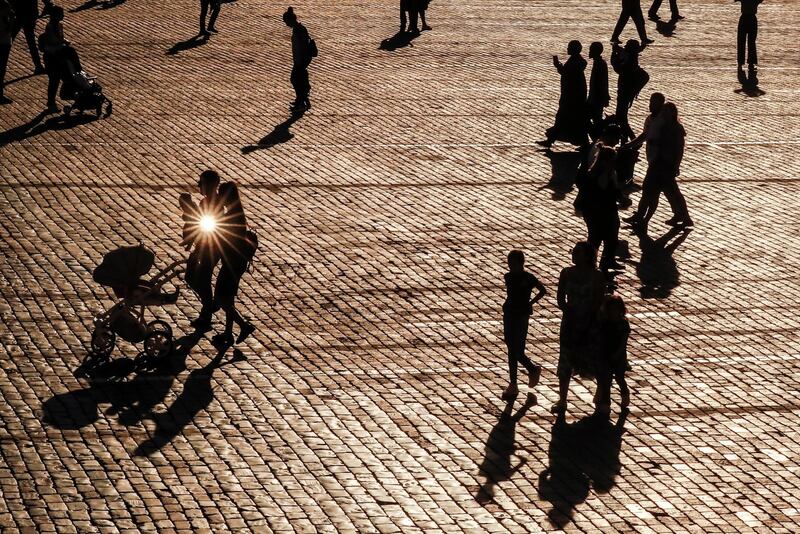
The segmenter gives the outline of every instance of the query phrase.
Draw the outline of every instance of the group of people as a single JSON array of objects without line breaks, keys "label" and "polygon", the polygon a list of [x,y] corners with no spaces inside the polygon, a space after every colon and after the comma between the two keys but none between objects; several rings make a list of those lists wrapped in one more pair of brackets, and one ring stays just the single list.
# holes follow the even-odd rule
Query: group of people
[{"label": "group of people", "polygon": [[[258,245],[257,235],[249,229],[237,185],[231,181],[222,183],[219,174],[211,169],[200,174],[198,188],[202,197],[197,204],[189,193],[180,194],[179,201],[184,225],[181,245],[191,252],[187,261],[186,282],[197,294],[201,303],[200,315],[190,323],[198,330],[204,332],[210,329],[213,314],[220,309],[225,312],[225,327],[223,332],[212,337],[215,344],[226,346],[243,342],[256,328],[240,314],[236,307],[236,302],[240,281],[253,259]],[[219,272],[212,290],[213,273],[219,263]],[[235,340],[233,336],[234,323],[239,327],[239,334]]]}]

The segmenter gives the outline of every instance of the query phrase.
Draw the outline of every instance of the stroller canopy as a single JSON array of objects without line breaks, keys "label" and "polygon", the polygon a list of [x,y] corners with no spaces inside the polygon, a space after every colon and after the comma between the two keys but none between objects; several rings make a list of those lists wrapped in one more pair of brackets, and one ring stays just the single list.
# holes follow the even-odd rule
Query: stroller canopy
[{"label": "stroller canopy", "polygon": [[105,254],[101,263],[93,272],[93,280],[102,285],[111,287],[118,286],[132,286],[137,284],[140,278],[152,268],[155,258],[154,253],[140,244],[136,246],[121,247]]}]

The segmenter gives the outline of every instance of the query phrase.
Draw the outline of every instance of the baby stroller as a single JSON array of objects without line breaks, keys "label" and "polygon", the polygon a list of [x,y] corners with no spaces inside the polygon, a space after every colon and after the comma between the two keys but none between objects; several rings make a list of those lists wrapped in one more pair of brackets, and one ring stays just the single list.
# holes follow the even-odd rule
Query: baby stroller
[{"label": "baby stroller", "polygon": [[103,107],[105,104],[105,118],[112,114],[113,104],[103,93],[102,86],[98,83],[96,78],[81,70],[71,75],[71,77],[65,76],[63,85],[60,94],[61,99],[66,100],[72,100],[73,104],[64,106],[64,115],[69,116],[73,110],[81,113],[87,110],[94,110],[98,119],[103,112]]},{"label": "baby stroller", "polygon": [[162,306],[175,303],[179,292],[163,293],[162,288],[168,283],[182,275],[184,271],[185,260],[176,261],[160,271],[150,280],[142,280],[154,264],[154,253],[141,245],[120,248],[106,254],[102,262],[93,272],[93,279],[100,284],[112,288],[116,296],[121,300],[111,308],[95,317],[90,356],[99,361],[108,360],[118,337],[135,344],[143,343],[143,349],[135,359],[136,368],[143,368],[145,363],[155,362],[170,354],[173,348],[173,334],[171,326],[163,320],[145,321],[145,308],[153,306]]}]

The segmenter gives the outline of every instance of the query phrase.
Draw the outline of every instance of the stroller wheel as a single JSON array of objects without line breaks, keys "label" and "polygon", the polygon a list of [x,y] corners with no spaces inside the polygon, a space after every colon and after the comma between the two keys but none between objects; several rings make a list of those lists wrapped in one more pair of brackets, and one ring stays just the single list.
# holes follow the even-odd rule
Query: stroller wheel
[{"label": "stroller wheel", "polygon": [[148,333],[144,341],[144,349],[143,351],[148,358],[155,359],[159,359],[165,357],[172,351],[173,345],[172,333],[162,330],[155,330]]},{"label": "stroller wheel", "polygon": [[95,357],[102,357],[106,358],[109,356],[115,345],[116,336],[115,332],[106,326],[99,326],[92,332],[91,345],[92,352]]},{"label": "stroller wheel", "polygon": [[163,320],[153,320],[147,324],[147,333],[156,332],[163,332],[167,334],[171,339],[173,336],[173,334],[171,326]]},{"label": "stroller wheel", "polygon": [[107,103],[104,117],[108,117],[112,114],[113,108],[113,104],[111,100],[107,99],[106,98]]},{"label": "stroller wheel", "polygon": [[65,116],[67,117],[70,116],[72,110],[72,106],[68,105],[65,105],[63,109],[64,115]]}]

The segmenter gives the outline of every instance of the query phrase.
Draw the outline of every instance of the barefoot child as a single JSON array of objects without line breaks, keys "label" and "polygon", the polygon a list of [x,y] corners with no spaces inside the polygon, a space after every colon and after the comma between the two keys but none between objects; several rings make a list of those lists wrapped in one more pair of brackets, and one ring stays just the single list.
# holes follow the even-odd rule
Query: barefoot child
[{"label": "barefoot child", "polygon": [[629,390],[625,380],[625,373],[627,369],[627,344],[630,331],[630,327],[626,315],[626,308],[623,299],[616,295],[605,296],[600,312],[600,358],[597,375],[598,381],[598,401],[595,407],[598,413],[606,414],[610,413],[610,394],[612,379],[616,381],[620,389],[621,397],[620,407],[625,410],[628,406],[630,401]]},{"label": "barefoot child", "polygon": [[[532,306],[545,295],[545,288],[533,274],[524,270],[524,255],[522,251],[512,249],[507,258],[509,270],[504,276],[507,294],[503,307],[504,337],[508,350],[510,384],[501,397],[506,401],[514,398],[518,395],[517,380],[517,367],[518,361],[525,367],[529,375],[528,386],[532,388],[537,385],[541,371],[541,367],[532,363],[529,358],[525,356],[525,348],[529,318],[532,313]],[[531,299],[532,290],[537,289],[537,294]]]}]

